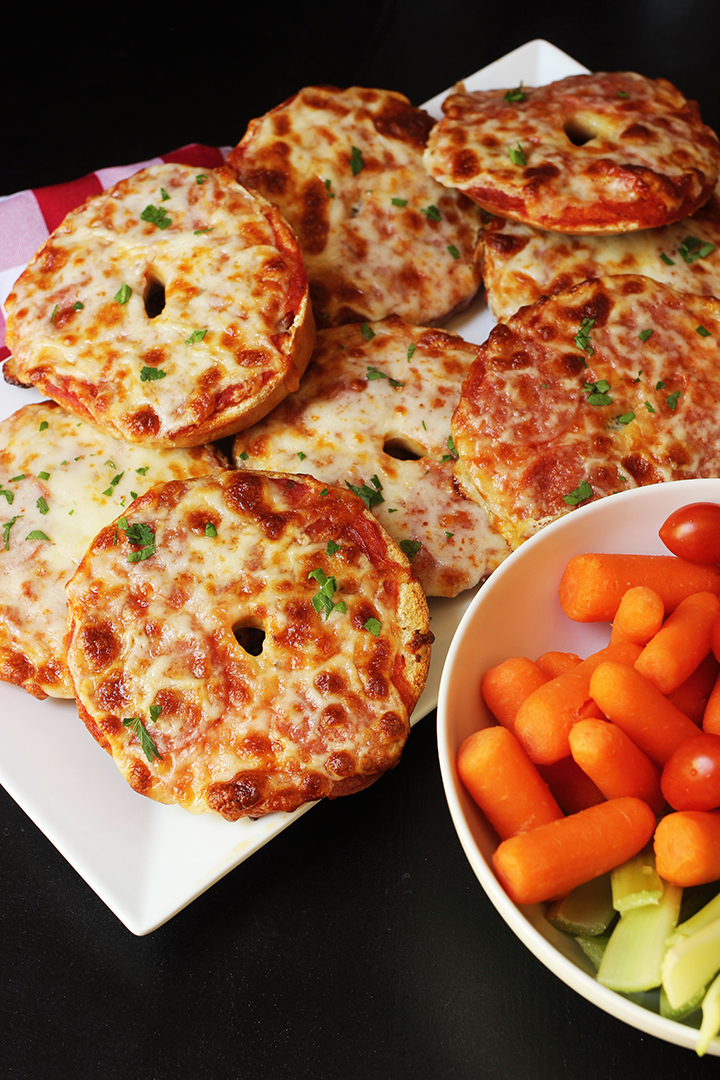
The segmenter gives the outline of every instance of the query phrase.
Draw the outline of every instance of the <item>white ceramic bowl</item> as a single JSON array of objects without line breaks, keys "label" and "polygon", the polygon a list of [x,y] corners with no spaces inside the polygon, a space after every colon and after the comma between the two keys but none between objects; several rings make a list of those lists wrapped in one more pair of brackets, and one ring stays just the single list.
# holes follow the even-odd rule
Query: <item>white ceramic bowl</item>
[{"label": "white ceramic bowl", "polygon": [[[640,1005],[602,986],[593,976],[593,968],[573,939],[555,930],[544,918],[544,906],[518,907],[509,899],[494,875],[490,858],[499,840],[458,779],[455,763],[457,751],[465,738],[492,721],[479,692],[482,673],[509,656],[525,655],[533,659],[548,649],[573,651],[584,657],[608,644],[609,624],[578,624],[567,618],[560,608],[556,590],[563,570],[570,557],[585,552],[627,552],[669,554],[658,537],[658,529],[672,511],[692,501],[720,501],[720,479],[676,481],[622,492],[573,511],[528,540],[498,568],[472,601],[453,638],[441,679],[438,708],[438,737],[440,765],[447,799],[457,833],[474,872],[497,910],[530,951],[563,981],[596,1005],[640,1030],[685,1047],[694,1048],[698,1032],[684,1024],[662,1018],[656,1011],[657,991],[644,995]],[[720,1039],[715,1038],[707,1052],[720,1056]]]}]

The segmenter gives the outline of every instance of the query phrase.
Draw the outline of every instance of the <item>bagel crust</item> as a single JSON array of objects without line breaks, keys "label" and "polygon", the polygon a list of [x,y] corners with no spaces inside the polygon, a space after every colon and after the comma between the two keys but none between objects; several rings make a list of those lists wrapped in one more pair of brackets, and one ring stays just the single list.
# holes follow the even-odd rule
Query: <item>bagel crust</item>
[{"label": "bagel crust", "polygon": [[0,494],[4,496],[3,537],[0,552],[0,678],[18,685],[37,698],[75,696],[67,665],[65,639],[68,619],[64,585],[75,571],[92,537],[149,487],[169,480],[202,475],[222,469],[227,461],[211,447],[181,448],[143,447],[116,439],[71,415],[54,402],[29,403],[0,424]]},{"label": "bagel crust", "polygon": [[479,347],[441,330],[410,326],[395,316],[362,328],[356,324],[323,330],[301,386],[264,420],[236,436],[232,450],[237,467],[295,472],[305,471],[326,482],[361,489],[372,511],[386,530],[408,554],[427,596],[454,596],[485,578],[509,553],[506,543],[491,526],[484,508],[458,491],[453,479],[454,452],[449,439],[452,413],[459,399],[461,384]]},{"label": "bagel crust", "polygon": [[165,446],[198,446],[232,433],[255,421],[297,386],[312,350],[315,335],[305,270],[296,240],[280,213],[260,195],[243,190],[227,167],[204,172],[188,165],[164,164],[144,169],[73,210],[38,251],[8,297],[6,342],[13,353],[11,373],[15,381],[32,384],[71,412],[128,441]]},{"label": "bagel crust", "polygon": [[490,212],[540,228],[569,233],[608,233],[662,226],[690,215],[709,198],[718,177],[719,151],[717,135],[702,122],[696,101],[689,101],[666,79],[652,80],[632,72],[602,73],[572,76],[541,87],[467,92],[460,87],[443,102],[444,117],[430,133],[424,159],[428,172],[444,185],[458,188]]},{"label": "bagel crust", "polygon": [[376,321],[394,312],[415,325],[437,324],[466,307],[479,288],[480,278],[475,252],[482,216],[472,201],[457,191],[446,190],[424,171],[422,155],[432,118],[397,92],[375,89],[308,86],[265,115],[251,121],[245,135],[227,159],[243,183],[276,204],[297,234],[308,271],[312,301],[318,327],[326,327],[354,321]]},{"label": "bagel crust", "polygon": [[162,802],[177,803],[193,812],[213,810],[228,820],[294,809],[306,802],[360,790],[398,762],[409,731],[409,717],[427,679],[431,638],[427,603],[408,561],[355,495],[304,476],[231,471],[198,480],[174,481],[154,489],[133,503],[132,513],[99,532],[66,590],[70,612],[69,660],[81,717],[136,791]]},{"label": "bagel crust", "polygon": [[716,405],[720,394],[720,300],[688,295],[640,275],[620,275],[587,281],[522,309],[505,324],[496,325],[469,372],[452,425],[463,480],[477,489],[497,527],[512,548],[573,507],[628,488],[671,480],[720,476],[720,416]]}]

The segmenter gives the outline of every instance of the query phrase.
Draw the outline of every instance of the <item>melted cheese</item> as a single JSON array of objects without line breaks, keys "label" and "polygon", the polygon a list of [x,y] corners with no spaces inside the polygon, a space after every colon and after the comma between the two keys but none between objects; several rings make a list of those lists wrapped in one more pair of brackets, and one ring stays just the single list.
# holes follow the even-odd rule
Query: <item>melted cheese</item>
[{"label": "melted cheese", "polygon": [[364,333],[356,324],[320,332],[314,356],[300,388],[262,421],[236,437],[233,452],[237,467],[308,473],[330,484],[364,486],[381,499],[370,508],[397,544],[419,546],[411,561],[427,595],[453,596],[487,576],[509,552],[506,543],[490,525],[485,509],[458,493],[453,482],[454,455],[448,445],[451,417],[459,398],[461,384],[478,349],[455,335],[411,326],[396,318],[372,324]]},{"label": "melted cheese", "polygon": [[[137,548],[118,524],[100,531],[67,588],[71,619],[69,659],[81,714],[135,789],[164,802],[177,802],[191,811],[214,809],[229,818],[292,809],[310,799],[356,790],[396,763],[409,730],[409,716],[427,677],[429,640],[427,604],[406,560],[354,496],[305,477],[282,477],[241,471],[159,487],[136,501],[127,522],[146,524],[155,534],[154,554],[134,563],[127,558]],[[337,580],[333,602],[343,601],[347,611],[318,612],[312,602],[320,588],[318,569]],[[162,757],[148,762],[136,736],[120,720],[132,716],[142,718]],[[241,632],[249,626],[265,635],[258,655],[240,645]],[[370,618],[379,621],[378,637],[364,627]],[[161,709],[155,723],[150,718],[151,705]],[[339,547],[328,555],[329,541]]]},{"label": "melted cheese", "polygon": [[443,184],[461,189],[491,212],[541,228],[573,233],[613,232],[660,226],[687,216],[708,199],[718,177],[719,149],[716,134],[702,123],[696,103],[687,101],[671,83],[623,72],[573,76],[539,88],[522,87],[522,101],[506,101],[503,90],[466,92],[460,87],[443,103],[444,117],[431,132],[424,158],[428,172]]},{"label": "melted cheese", "polygon": [[[720,193],[717,187],[712,196],[693,216],[660,228],[606,236],[574,236],[541,230],[502,218],[490,218],[483,233],[483,275],[490,307],[498,321],[505,321],[521,307],[534,302],[542,295],[550,295],[587,279],[615,274],[640,274],[662,282],[679,291],[702,295],[720,296]],[[688,236],[716,247],[706,257],[698,257],[698,246],[687,252],[691,261],[683,257],[680,249]]]},{"label": "melted cheese", "polygon": [[446,190],[423,170],[422,153],[431,119],[410,104],[401,93],[353,87],[341,90],[309,86],[261,118],[251,121],[246,134],[227,159],[245,185],[259,191],[276,204],[296,232],[308,272],[316,320],[321,327],[350,321],[377,320],[395,312],[410,322],[426,325],[441,321],[468,305],[481,282],[474,255],[480,224],[478,209],[459,192]]},{"label": "melted cheese", "polygon": [[[26,405],[0,425],[0,502],[4,535],[0,549],[0,675],[38,696],[75,696],[67,669],[64,640],[67,630],[67,609],[64,587],[96,533],[132,503],[134,498],[158,483],[183,476],[198,476],[222,467],[222,461],[212,449],[176,450],[137,446],[114,439],[50,402]],[[28,539],[32,532],[42,532],[48,539]]]},{"label": "melted cheese", "polygon": [[[253,421],[297,384],[315,340],[307,305],[307,280],[296,241],[277,211],[260,197],[242,189],[223,168],[204,174],[188,166],[160,165],[142,171],[72,211],[34,257],[7,300],[7,339],[19,375],[68,408],[126,439],[166,445],[197,445]],[[163,217],[160,225],[142,218],[147,208]]]},{"label": "melted cheese", "polygon": [[[623,275],[588,281],[524,309],[494,329],[472,367],[453,418],[453,433],[466,479],[476,487],[502,534],[513,548],[550,521],[571,510],[565,498],[585,483],[591,499],[643,484],[720,474],[720,375],[720,300],[681,294],[646,277]],[[585,340],[578,336],[584,319],[594,320]]]}]

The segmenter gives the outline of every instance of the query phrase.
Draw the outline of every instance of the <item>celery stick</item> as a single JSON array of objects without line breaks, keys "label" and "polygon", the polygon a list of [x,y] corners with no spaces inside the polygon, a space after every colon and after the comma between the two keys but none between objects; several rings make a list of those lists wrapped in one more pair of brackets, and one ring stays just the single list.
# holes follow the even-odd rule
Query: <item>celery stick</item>
[{"label": "celery stick", "polygon": [[684,937],[688,937],[720,918],[720,893],[687,920],[678,925],[668,941],[668,945],[673,945]]},{"label": "celery stick", "polygon": [[660,901],[627,910],[620,919],[610,938],[598,972],[598,981],[616,991],[627,993],[652,989],[662,984],[661,967],[666,947],[666,938],[676,924],[683,890],[679,887],[666,883]]},{"label": "celery stick", "polygon": [[622,913],[649,904],[658,904],[663,894],[663,883],[656,871],[654,854],[651,848],[647,847],[620,866],[612,870],[611,877],[613,904],[616,910]]},{"label": "celery stick", "polygon": [[710,1042],[720,1031],[720,976],[718,976],[710,986],[702,1002],[702,1019],[698,1041],[696,1045],[697,1056],[703,1056],[707,1050]]},{"label": "celery stick", "polygon": [[584,953],[594,966],[596,971],[599,969],[609,938],[609,934],[605,933],[597,935],[576,935],[575,939]]},{"label": "celery stick", "polygon": [[687,1002],[720,971],[720,918],[718,918],[689,936],[683,936],[667,949],[662,965],[662,980],[671,1008],[678,1009]]},{"label": "celery stick", "polygon": [[665,990],[661,986],[659,998],[659,1012],[661,1016],[665,1018],[679,1021],[684,1019],[699,1009],[706,992],[705,986],[689,1001],[678,1009],[673,1009],[670,1005]]},{"label": "celery stick", "polygon": [[546,913],[546,919],[559,930],[575,935],[592,936],[603,933],[615,916],[612,900],[609,872],[580,885],[564,898],[552,903]]}]

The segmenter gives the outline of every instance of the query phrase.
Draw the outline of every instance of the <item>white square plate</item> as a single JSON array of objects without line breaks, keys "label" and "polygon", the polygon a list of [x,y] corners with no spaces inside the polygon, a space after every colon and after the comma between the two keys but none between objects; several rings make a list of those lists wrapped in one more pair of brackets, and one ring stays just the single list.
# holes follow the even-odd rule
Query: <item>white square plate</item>
[{"label": "white square plate", "polygon": [[[79,719],[74,702],[47,699],[41,703],[12,685],[0,683],[0,782],[47,837],[131,932],[140,936],[157,928],[309,809],[232,823],[210,814],[196,817],[177,807],[161,805],[134,793],[122,778],[111,758],[91,739]],[[538,85],[587,70],[546,41],[538,40],[525,45],[463,80],[468,89]],[[476,589],[453,599],[430,599],[434,644],[428,684],[413,714],[413,724],[436,707],[441,673],[452,637]],[[466,312],[452,320],[449,327],[468,340],[482,344],[494,323],[482,297]],[[2,383],[0,387],[0,418],[4,418],[29,401],[42,399],[35,391],[22,391]],[[439,119],[444,92],[423,106]],[[14,283],[2,281],[2,301]]]}]

